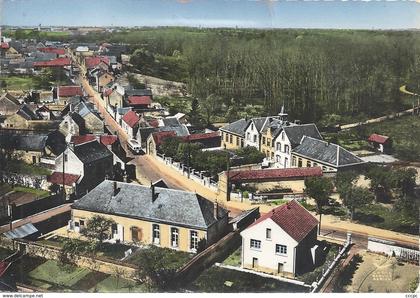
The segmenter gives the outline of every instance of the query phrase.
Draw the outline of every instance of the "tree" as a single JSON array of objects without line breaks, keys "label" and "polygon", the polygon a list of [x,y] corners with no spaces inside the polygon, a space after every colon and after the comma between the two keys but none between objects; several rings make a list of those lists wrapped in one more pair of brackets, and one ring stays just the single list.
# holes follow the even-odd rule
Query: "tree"
[{"label": "tree", "polygon": [[183,143],[182,142],[182,140],[178,137],[168,137],[164,139],[162,143],[159,147],[159,150],[166,156],[171,157],[175,157],[178,151],[179,144]]},{"label": "tree", "polygon": [[161,248],[153,246],[149,246],[145,252],[137,255],[136,258],[137,264],[139,265],[137,271],[137,276],[140,282],[146,283],[149,287],[155,287],[159,289],[164,289],[168,287],[175,274],[175,269],[169,267],[166,258],[166,254],[167,248]]},{"label": "tree", "polygon": [[405,169],[404,167],[393,172],[394,185],[392,186],[399,190],[402,196],[405,196],[413,194],[416,184],[416,178],[417,172],[415,169],[411,168]]},{"label": "tree", "polygon": [[110,219],[100,215],[95,215],[88,220],[85,228],[81,230],[81,234],[86,237],[90,240],[96,242],[97,245],[100,245],[103,241],[111,236],[111,226],[116,222],[112,219]]},{"label": "tree", "polygon": [[146,87],[146,85],[145,84],[140,82],[133,74],[129,73],[127,75],[127,79],[129,83],[129,85],[135,89],[145,89]]},{"label": "tree", "polygon": [[388,168],[387,170],[380,166],[371,166],[368,171],[366,175],[367,178],[370,179],[370,188],[374,191],[375,195],[377,201],[389,201],[391,197],[390,190],[394,182],[393,182],[392,174],[388,172],[392,169]]},{"label": "tree", "polygon": [[352,186],[350,187],[345,189],[342,194],[341,197],[344,205],[346,206],[350,213],[350,217],[353,221],[355,209],[358,208],[371,204],[374,199],[374,195],[366,188],[356,186]]},{"label": "tree", "polygon": [[323,211],[324,206],[328,205],[329,199],[333,189],[333,185],[331,179],[324,177],[311,177],[305,179],[305,193],[310,197],[315,200],[316,204],[317,213],[319,214],[319,219],[318,234],[320,234],[321,226],[321,218]]},{"label": "tree", "polygon": [[353,183],[357,180],[358,176],[357,172],[351,171],[346,171],[342,172],[338,172],[336,176],[335,185],[338,193],[341,195],[342,192],[351,187],[352,187]]},{"label": "tree", "polygon": [[240,158],[241,158],[240,162],[241,166],[243,164],[252,164],[261,163],[265,157],[264,153],[261,152],[256,148],[252,146],[248,146],[241,148],[234,151],[235,154]]},{"label": "tree", "polygon": [[211,117],[215,115],[215,110],[216,112],[219,107],[220,103],[220,97],[214,94],[211,94],[205,98],[201,99],[200,103],[199,105],[205,116],[206,125],[208,126],[211,125]]}]

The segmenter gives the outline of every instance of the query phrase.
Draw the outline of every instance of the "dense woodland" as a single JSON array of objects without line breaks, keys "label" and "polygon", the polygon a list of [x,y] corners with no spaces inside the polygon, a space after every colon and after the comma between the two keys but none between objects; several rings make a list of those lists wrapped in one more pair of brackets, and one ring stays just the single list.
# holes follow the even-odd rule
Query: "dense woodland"
[{"label": "dense woodland", "polygon": [[[350,121],[383,114],[411,106],[412,99],[398,92],[401,85],[407,84],[411,90],[420,91],[420,33],[416,31],[313,30],[299,29],[268,30],[234,29],[156,28],[145,28],[111,33],[93,33],[82,36],[49,36],[56,39],[80,42],[102,42],[125,43],[130,45],[131,61],[136,69],[146,74],[157,76],[167,79],[187,82],[190,93],[204,105],[210,102],[210,113],[227,113],[226,117],[228,121],[238,117],[236,112],[252,105],[263,106],[259,114],[272,114],[278,112],[283,104],[292,117],[304,121],[321,121],[325,124]],[[29,33],[19,32],[15,35],[28,35]]]}]

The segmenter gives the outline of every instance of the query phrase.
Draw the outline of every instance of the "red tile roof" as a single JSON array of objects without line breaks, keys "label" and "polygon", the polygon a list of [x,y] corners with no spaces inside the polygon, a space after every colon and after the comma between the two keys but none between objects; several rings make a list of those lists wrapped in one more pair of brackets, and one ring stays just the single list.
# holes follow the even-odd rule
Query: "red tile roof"
[{"label": "red tile roof", "polygon": [[105,146],[114,144],[118,139],[118,137],[114,135],[104,135],[100,136],[100,141],[104,146],[105,144]]},{"label": "red tile roof", "polygon": [[76,145],[78,145],[86,143],[97,140],[95,135],[87,134],[89,135],[72,136],[70,141]]},{"label": "red tile roof", "polygon": [[9,44],[6,42],[1,42],[0,48],[4,49],[8,49],[9,48]]},{"label": "red tile roof", "polygon": [[[61,172],[53,172],[47,179],[48,182],[56,184],[63,184],[63,173]],[[68,186],[71,186],[74,185],[72,184],[77,182],[80,176],[78,175],[64,173],[64,184]]]},{"label": "red tile roof", "polygon": [[122,120],[127,123],[130,127],[134,127],[139,121],[140,119],[138,115],[133,111],[128,111],[122,118]]},{"label": "red tile roof", "polygon": [[156,128],[159,126],[159,121],[156,119],[152,119],[148,121],[149,125]]},{"label": "red tile roof", "polygon": [[34,67],[60,67],[67,66],[71,65],[71,61],[69,58],[65,57],[63,58],[57,58],[49,61],[45,61],[35,62],[33,64]]},{"label": "red tile roof", "polygon": [[175,137],[176,135],[177,134],[173,131],[164,131],[160,132],[156,132],[152,134],[152,136],[155,142],[156,146],[160,146],[160,145],[166,138],[171,137]]},{"label": "red tile roof", "polygon": [[48,47],[44,48],[39,48],[38,50],[42,52],[50,53],[54,53],[58,55],[64,55],[65,53],[65,49],[63,48],[55,48]]},{"label": "red tile roof", "polygon": [[58,89],[58,96],[61,97],[82,96],[83,96],[83,92],[80,86],[59,86]]},{"label": "red tile roof", "polygon": [[193,134],[183,137],[182,139],[186,141],[196,141],[210,139],[216,138],[220,138],[220,136],[219,132],[214,132],[210,133],[207,133]]},{"label": "red tile roof", "polygon": [[95,57],[86,57],[85,60],[85,64],[88,69],[93,68],[100,64],[102,62],[106,63],[108,66],[110,62],[108,57],[101,56],[97,56]]},{"label": "red tile roof", "polygon": [[377,134],[373,134],[369,136],[368,141],[383,144],[389,140],[389,137],[387,136]]},{"label": "red tile roof", "polygon": [[129,96],[128,99],[129,104],[136,105],[148,105],[152,103],[152,100],[150,96]]},{"label": "red tile roof", "polygon": [[112,89],[108,88],[110,89],[105,89],[103,93],[104,96],[109,96],[113,91],[113,89]]},{"label": "red tile roof", "polygon": [[288,234],[296,241],[299,242],[303,240],[318,224],[318,220],[313,216],[302,206],[297,202],[297,201],[293,200],[289,202],[280,206],[265,214],[247,228],[248,229],[253,226],[258,224],[261,222],[270,218],[281,228]]},{"label": "red tile roof", "polygon": [[291,178],[302,178],[316,176],[322,176],[322,171],[321,167],[305,167],[303,168],[296,168],[274,169],[252,170],[234,171],[230,171],[229,174],[230,181],[234,182],[237,181],[244,181],[251,180],[249,181],[262,180],[269,180]]}]

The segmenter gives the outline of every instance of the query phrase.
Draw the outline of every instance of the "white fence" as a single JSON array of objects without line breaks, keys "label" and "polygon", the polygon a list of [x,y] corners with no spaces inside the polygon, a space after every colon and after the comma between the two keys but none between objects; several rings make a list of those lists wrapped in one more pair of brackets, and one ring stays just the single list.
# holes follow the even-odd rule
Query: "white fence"
[{"label": "white fence", "polygon": [[192,168],[190,168],[183,164],[179,162],[174,162],[172,158],[170,157],[165,157],[164,155],[156,154],[156,159],[162,162],[181,173],[182,175],[187,177],[190,179],[199,183],[213,191],[218,191],[218,183],[213,180],[209,177],[204,175],[203,173]]},{"label": "white fence", "polygon": [[394,255],[396,257],[406,261],[419,263],[420,259],[420,251],[418,250],[408,248],[399,246],[395,242],[376,238],[370,237],[368,239],[368,250],[373,252],[382,253],[390,256]]}]

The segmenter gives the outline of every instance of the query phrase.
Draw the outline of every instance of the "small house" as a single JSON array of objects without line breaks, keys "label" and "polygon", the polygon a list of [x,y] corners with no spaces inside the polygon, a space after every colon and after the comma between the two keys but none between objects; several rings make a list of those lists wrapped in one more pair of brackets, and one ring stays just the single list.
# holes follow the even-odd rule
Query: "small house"
[{"label": "small house", "polygon": [[377,134],[374,133],[369,136],[368,140],[369,144],[373,147],[373,149],[383,153],[391,153],[392,149],[392,140],[388,136]]}]

